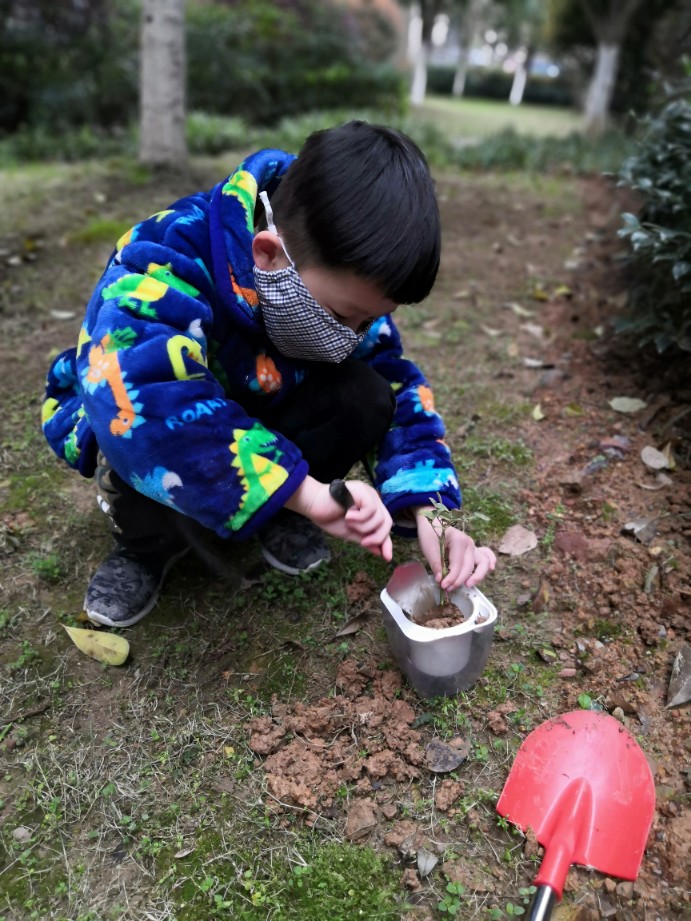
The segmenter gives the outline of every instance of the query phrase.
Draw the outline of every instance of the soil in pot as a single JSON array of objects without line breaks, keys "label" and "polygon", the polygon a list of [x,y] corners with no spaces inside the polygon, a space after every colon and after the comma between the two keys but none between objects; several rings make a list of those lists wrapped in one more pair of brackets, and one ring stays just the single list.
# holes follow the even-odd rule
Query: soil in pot
[{"label": "soil in pot", "polygon": [[443,629],[459,625],[465,622],[465,618],[459,607],[449,600],[440,604],[434,603],[424,611],[419,612],[413,617],[407,612],[405,612],[411,621],[419,625],[434,629]]}]

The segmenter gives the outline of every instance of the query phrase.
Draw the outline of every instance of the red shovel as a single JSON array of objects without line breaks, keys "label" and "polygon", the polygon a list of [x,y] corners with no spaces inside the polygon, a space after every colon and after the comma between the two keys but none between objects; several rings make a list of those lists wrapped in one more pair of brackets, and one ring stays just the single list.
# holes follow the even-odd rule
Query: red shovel
[{"label": "red shovel", "polygon": [[565,878],[572,862],[594,868],[608,875],[634,881],[637,875],[652,821],[655,804],[654,781],[644,754],[634,739],[616,719],[604,713],[589,711],[573,711],[544,723],[528,735],[521,745],[497,805],[498,812],[525,832],[530,826],[546,852],[534,883],[538,887],[524,921],[543,921],[551,916],[555,902],[561,898]]}]

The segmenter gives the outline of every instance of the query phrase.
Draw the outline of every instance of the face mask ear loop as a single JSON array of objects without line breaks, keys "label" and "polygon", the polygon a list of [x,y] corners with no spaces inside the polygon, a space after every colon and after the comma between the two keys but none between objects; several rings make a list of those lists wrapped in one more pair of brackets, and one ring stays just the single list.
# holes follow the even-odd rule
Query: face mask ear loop
[{"label": "face mask ear loop", "polygon": [[264,207],[268,229],[274,234],[278,235],[276,227],[273,218],[273,213],[266,190],[259,192],[259,197]]},{"label": "face mask ear loop", "polygon": [[294,268],[295,264],[287,250],[284,241],[278,233],[276,226],[274,222],[273,213],[266,190],[259,192],[259,197],[264,206],[268,230],[277,236],[280,242],[286,256]]}]

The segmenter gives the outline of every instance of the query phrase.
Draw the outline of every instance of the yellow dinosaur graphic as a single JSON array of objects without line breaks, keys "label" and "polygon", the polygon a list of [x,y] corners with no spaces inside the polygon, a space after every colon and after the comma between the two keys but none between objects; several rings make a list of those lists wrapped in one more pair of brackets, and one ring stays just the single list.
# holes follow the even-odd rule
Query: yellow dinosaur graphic
[{"label": "yellow dinosaur graphic", "polygon": [[238,199],[245,213],[246,226],[249,232],[253,234],[254,207],[258,188],[257,181],[253,174],[245,170],[238,170],[223,187],[222,194],[232,196]]}]

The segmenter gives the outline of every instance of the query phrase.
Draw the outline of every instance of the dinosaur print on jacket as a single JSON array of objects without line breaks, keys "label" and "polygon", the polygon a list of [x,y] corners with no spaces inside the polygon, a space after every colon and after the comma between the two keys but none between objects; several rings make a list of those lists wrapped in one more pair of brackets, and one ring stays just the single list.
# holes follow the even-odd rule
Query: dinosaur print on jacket
[{"label": "dinosaur print on jacket", "polygon": [[273,453],[278,461],[282,453],[275,451],[276,435],[259,424],[255,424],[251,429],[235,429],[233,433],[234,441],[230,446],[230,451],[237,456],[230,465],[239,469],[244,492],[238,510],[229,520],[228,525],[233,531],[241,528],[247,521],[288,478],[288,471],[279,464],[263,455]]},{"label": "dinosaur print on jacket", "polygon": [[109,385],[118,411],[110,423],[110,431],[113,435],[131,438],[132,429],[144,423],[145,419],[139,414],[143,408],[143,403],[133,403],[139,394],[139,390],[134,390],[125,380],[125,375],[121,370],[118,356],[119,350],[109,334],[105,334],[100,344],[92,345],[89,355],[89,367],[83,378],[83,387],[92,394],[98,387]]},{"label": "dinosaur print on jacket", "polygon": [[172,273],[170,264],[162,265],[152,263],[148,265],[146,276],[139,273],[126,274],[110,285],[104,288],[102,294],[104,300],[117,299],[118,306],[125,307],[140,316],[156,319],[157,313],[153,303],[161,300],[171,287],[195,298],[200,293],[194,286],[178,278]]}]

